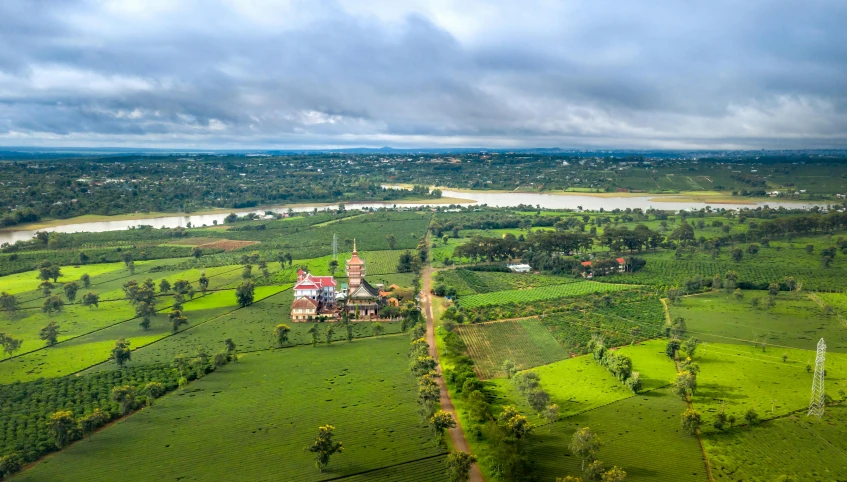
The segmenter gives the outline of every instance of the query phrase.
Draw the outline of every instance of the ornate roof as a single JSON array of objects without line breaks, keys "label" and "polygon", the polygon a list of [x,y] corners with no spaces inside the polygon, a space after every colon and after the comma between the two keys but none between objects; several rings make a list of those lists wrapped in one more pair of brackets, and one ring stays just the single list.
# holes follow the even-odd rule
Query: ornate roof
[{"label": "ornate roof", "polygon": [[347,266],[357,265],[360,266],[365,264],[364,261],[359,258],[356,246],[356,242],[354,237],[353,249],[351,259],[347,260],[346,263]]},{"label": "ornate roof", "polygon": [[363,279],[360,285],[353,290],[348,296],[348,299],[378,299],[380,296],[379,291],[368,283],[367,281]]},{"label": "ornate roof", "polygon": [[302,297],[295,300],[292,304],[292,309],[311,309],[316,310],[318,306],[317,302],[307,297]]}]

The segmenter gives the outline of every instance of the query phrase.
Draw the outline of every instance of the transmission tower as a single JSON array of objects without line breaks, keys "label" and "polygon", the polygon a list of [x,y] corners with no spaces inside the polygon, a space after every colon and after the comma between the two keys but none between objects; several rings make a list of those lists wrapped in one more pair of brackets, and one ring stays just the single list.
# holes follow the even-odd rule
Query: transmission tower
[{"label": "transmission tower", "polygon": [[338,256],[337,249],[337,234],[333,234],[332,246],[333,258],[335,260],[337,260],[337,254]]},{"label": "transmission tower", "polygon": [[817,350],[815,367],[811,398],[809,410],[807,416],[815,416],[819,418],[823,415],[825,406],[824,377],[825,371],[824,367],[825,363],[825,358],[826,346],[823,338],[821,338],[817,345]]}]

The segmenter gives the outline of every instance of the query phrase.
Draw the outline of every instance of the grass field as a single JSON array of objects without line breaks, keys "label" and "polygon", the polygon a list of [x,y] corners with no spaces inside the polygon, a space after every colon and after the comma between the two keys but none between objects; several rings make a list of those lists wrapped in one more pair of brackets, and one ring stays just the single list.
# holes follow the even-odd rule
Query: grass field
[{"label": "grass field", "polygon": [[502,365],[505,360],[510,360],[523,370],[568,358],[568,354],[556,341],[537,319],[524,320],[495,322],[481,324],[463,325],[457,328],[458,333],[467,346],[468,355],[474,360],[478,375],[484,379],[503,376]]},{"label": "grass field", "polygon": [[[244,355],[242,359],[158,401],[156,405],[94,435],[91,441],[81,441],[16,477],[20,481],[106,480],[119,477],[123,480],[216,480],[224,474],[237,473],[240,480],[325,480],[400,464],[384,478],[398,480],[415,478],[420,467],[425,467],[424,480],[439,480],[430,462],[409,463],[441,453],[433,444],[429,429],[420,424],[416,410],[416,382],[407,369],[406,353],[408,337],[399,336],[312,348],[304,347]],[[344,444],[344,452],[334,456],[327,470],[321,474],[313,465],[312,456],[304,451],[323,424],[334,424],[337,440]]]},{"label": "grass field", "polygon": [[[822,308],[804,293],[780,292],[773,308],[765,308],[766,292],[745,291],[744,300],[737,300],[730,294],[719,292],[682,298],[681,304],[669,306],[671,317],[683,317],[691,334],[704,341],[722,343],[759,343],[763,340],[770,344],[803,349],[814,349],[818,340],[822,337],[826,339],[828,351],[847,352],[847,330],[834,315],[824,313]],[[755,298],[760,300],[760,307],[754,308],[749,301]]]},{"label": "grass field", "polygon": [[757,427],[736,428],[725,433],[712,433],[703,437],[703,443],[709,457],[715,479],[721,481],[768,481],[779,480],[779,476],[790,475],[796,480],[821,482],[847,479],[847,406],[829,407],[820,421],[802,413],[766,422]]},{"label": "grass field", "polygon": [[[692,400],[695,407],[703,413],[705,431],[714,430],[710,427],[716,413],[725,403],[725,412],[736,416],[738,420],[743,420],[744,413],[750,408],[755,408],[762,418],[777,417],[809,406],[813,375],[806,370],[807,363],[814,365],[815,351],[769,347],[765,353],[758,347],[733,344],[710,343],[694,357],[701,369],[697,379],[698,388]],[[847,355],[839,353],[827,353],[826,366],[826,390],[835,400],[840,397],[839,390],[847,390]],[[782,354],[788,355],[787,362],[782,361]]]},{"label": "grass field", "polygon": [[[171,336],[171,327],[167,317],[166,306],[162,306],[160,312],[151,319],[151,328],[143,331],[138,324],[140,320],[133,318],[118,321],[105,327],[90,328],[86,333],[53,346],[41,349],[0,361],[0,383],[31,380],[43,377],[62,376],[74,373],[108,360],[111,349],[117,339],[123,337],[129,340],[133,349],[137,349],[151,343]],[[184,310],[189,322],[185,329],[202,324],[236,309],[234,290],[213,292],[204,297],[199,296],[184,304]],[[257,301],[287,288],[289,286],[277,287],[257,287],[255,294]],[[117,304],[129,306],[127,302],[111,302]]]},{"label": "grass field", "polygon": [[626,285],[585,281],[524,290],[515,290],[499,291],[463,297],[458,302],[464,308],[475,308],[496,305],[515,303],[528,303],[545,300],[574,297],[594,293],[601,293],[632,289],[633,285]]},{"label": "grass field", "polygon": [[[18,294],[30,291],[36,290],[41,282],[38,278],[38,270],[32,270],[24,272],[5,276],[0,279],[0,291],[4,291],[10,294]],[[61,268],[62,275],[59,279],[59,282],[66,282],[75,280],[85,273],[89,274],[92,278],[123,269],[125,269],[124,263],[105,263],[101,264],[85,265],[80,267],[66,266]]]},{"label": "grass field", "polygon": [[573,433],[583,427],[590,427],[599,437],[603,445],[596,457],[609,467],[616,465],[627,471],[627,481],[648,481],[663,480],[704,482],[708,480],[700,449],[696,438],[681,432],[679,418],[685,407],[684,402],[662,390],[658,390],[635,396],[540,427],[534,435],[528,451],[539,480],[550,480],[567,475],[580,476],[581,460],[569,452],[567,447]]}]

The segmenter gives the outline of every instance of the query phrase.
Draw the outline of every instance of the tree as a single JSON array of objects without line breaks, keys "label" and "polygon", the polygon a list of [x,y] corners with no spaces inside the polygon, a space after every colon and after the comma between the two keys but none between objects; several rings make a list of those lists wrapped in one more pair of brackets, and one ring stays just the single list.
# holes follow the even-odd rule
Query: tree
[{"label": "tree", "polygon": [[733,261],[737,262],[737,263],[742,261],[743,257],[743,252],[741,248],[733,248],[731,252],[731,257]]},{"label": "tree", "polygon": [[172,310],[169,314],[169,319],[172,325],[172,333],[178,332],[181,326],[188,324],[188,320],[181,310]]},{"label": "tree", "polygon": [[230,337],[224,341],[225,347],[225,351],[230,358],[237,361],[237,350],[236,345],[232,339]]},{"label": "tree", "polygon": [[195,259],[199,259],[202,256],[203,252],[201,248],[199,247],[194,247],[192,250],[192,255]]},{"label": "tree", "polygon": [[78,283],[74,282],[64,283],[63,289],[68,300],[72,305],[76,298],[77,293],[80,287]]},{"label": "tree", "polygon": [[559,406],[554,403],[547,406],[542,413],[542,415],[547,421],[551,423],[556,421],[559,417]]},{"label": "tree", "polygon": [[248,306],[252,304],[254,300],[254,293],[255,287],[252,281],[248,280],[244,280],[237,288],[236,291],[236,296],[237,302],[242,308]]},{"label": "tree", "polygon": [[12,452],[7,455],[0,457],[0,477],[6,477],[11,481],[11,476],[20,471],[24,465],[24,461],[17,452]]},{"label": "tree", "polygon": [[116,341],[115,345],[111,351],[111,357],[117,364],[119,368],[123,367],[125,363],[131,359],[130,341],[124,338],[120,338],[120,339]]},{"label": "tree", "polygon": [[130,274],[134,274],[135,270],[135,265],[134,261],[129,261],[126,266],[130,273]]},{"label": "tree", "polygon": [[316,437],[311,447],[307,447],[306,450],[314,454],[315,460],[315,465],[321,473],[328,464],[332,455],[343,452],[343,443],[333,441],[335,427],[331,425],[319,426],[319,433]]},{"label": "tree", "polygon": [[334,259],[329,261],[329,266],[328,264],[329,271],[331,275],[335,275],[334,274],[338,268],[339,264],[337,260]]},{"label": "tree", "polygon": [[175,292],[183,295],[187,294],[191,287],[191,283],[187,280],[183,279],[179,279],[174,282],[172,288]]},{"label": "tree", "polygon": [[79,424],[83,436],[88,436],[89,440],[94,431],[105,424],[109,420],[108,415],[99,408],[95,408],[90,414],[80,419]]},{"label": "tree", "polygon": [[111,400],[119,404],[120,406],[120,415],[126,415],[135,407],[137,395],[137,390],[135,386],[131,385],[125,385],[123,386],[117,386],[112,388],[111,393]]},{"label": "tree", "polygon": [[334,329],[333,324],[329,324],[326,329],[325,331],[326,343],[328,345],[332,344],[332,338],[334,334]]},{"label": "tree", "polygon": [[768,292],[769,296],[777,296],[779,292],[780,288],[778,283],[770,283],[768,287]]},{"label": "tree", "polygon": [[812,254],[814,250],[814,245],[812,244],[808,244],[805,246],[805,250],[808,254]]},{"label": "tree", "polygon": [[675,381],[674,386],[677,394],[684,400],[696,390],[696,377],[691,371],[684,371],[678,375]]},{"label": "tree", "polygon": [[309,329],[307,333],[311,334],[312,340],[312,347],[316,347],[317,344],[319,339],[319,333],[318,326],[317,324],[313,324]]},{"label": "tree", "polygon": [[10,357],[12,356],[14,352],[18,350],[22,344],[23,340],[14,338],[10,335],[0,332],[0,344],[3,348],[4,353]]},{"label": "tree", "polygon": [[692,435],[696,434],[696,433],[700,426],[701,422],[701,415],[698,411],[688,408],[681,416],[681,426],[684,431]]},{"label": "tree", "polygon": [[71,443],[77,437],[77,429],[72,411],[57,411],[51,415],[47,423],[50,436],[57,448],[62,449]]},{"label": "tree", "polygon": [[200,288],[200,291],[204,297],[208,289],[209,284],[209,280],[206,276],[204,271],[204,273],[202,273],[198,281],[198,284]]},{"label": "tree", "polygon": [[606,472],[602,475],[601,482],[624,482],[627,476],[626,472],[617,466],[613,466],[610,470]]},{"label": "tree", "polygon": [[449,454],[447,458],[447,470],[450,482],[468,482],[470,478],[470,471],[476,460],[475,456],[462,451],[457,451]]},{"label": "tree", "polygon": [[253,266],[251,264],[247,264],[243,266],[242,274],[242,278],[246,280],[252,278],[252,270]]},{"label": "tree", "polygon": [[748,409],[744,416],[746,422],[750,425],[758,425],[760,421],[760,418],[755,408],[751,407],[752,408]]},{"label": "tree", "polygon": [[53,295],[46,298],[42,306],[42,312],[48,314],[49,317],[54,312],[59,312],[63,311],[64,303],[61,298],[57,295]]},{"label": "tree", "polygon": [[568,447],[571,452],[582,459],[582,466],[581,470],[585,470],[585,464],[586,460],[593,460],[602,445],[599,439],[588,427],[584,427],[573,434],[571,441]]},{"label": "tree", "polygon": [[677,353],[680,348],[680,342],[678,338],[672,338],[667,342],[665,352],[669,359],[675,359]]},{"label": "tree", "polygon": [[145,397],[147,406],[152,406],[155,399],[159,398],[165,393],[165,389],[163,385],[159,382],[149,382],[143,387],[142,393]]},{"label": "tree", "polygon": [[690,337],[687,341],[683,343],[682,348],[687,354],[688,358],[693,358],[695,354],[697,348],[700,343],[699,339],[695,337]]},{"label": "tree", "polygon": [[384,329],[382,325],[378,322],[375,322],[372,328],[374,337],[375,336],[380,336],[384,333]]},{"label": "tree", "polygon": [[46,280],[39,284],[39,289],[45,297],[49,296],[52,292],[52,290],[55,286],[48,280]]},{"label": "tree", "polygon": [[81,275],[80,280],[84,288],[88,289],[89,288],[91,283],[90,279],[90,275],[87,273],[85,273]]},{"label": "tree", "polygon": [[444,432],[451,428],[456,427],[456,422],[451,413],[440,410],[433,414],[429,421],[432,428],[437,435],[439,445],[443,444],[443,438]]},{"label": "tree", "polygon": [[568,475],[564,477],[558,477],[556,478],[556,482],[583,482],[583,478]]},{"label": "tree", "polygon": [[159,289],[160,293],[165,294],[166,294],[171,290],[171,286],[170,282],[166,279],[162,279],[159,285]]},{"label": "tree", "polygon": [[714,428],[722,431],[727,423],[728,418],[722,407],[721,409],[716,415],[716,417],[713,423]]},{"label": "tree", "polygon": [[0,309],[7,311],[11,314],[13,314],[17,311],[18,307],[18,301],[16,296],[9,294],[3,291],[0,295]]},{"label": "tree", "polygon": [[514,374],[517,373],[518,369],[516,365],[513,361],[507,359],[503,362],[502,367],[503,371],[506,373],[508,379],[511,379]]},{"label": "tree", "polygon": [[605,471],[605,465],[602,461],[594,460],[584,469],[583,474],[583,479],[588,482],[600,482]]},{"label": "tree", "polygon": [[789,291],[795,291],[797,288],[797,282],[795,278],[790,276],[784,278],[784,280],[783,280]]},{"label": "tree", "polygon": [[39,336],[39,338],[45,342],[47,346],[51,346],[56,345],[59,332],[58,326],[54,321],[50,321],[47,326],[41,329]]},{"label": "tree", "polygon": [[81,301],[82,306],[90,307],[99,307],[99,294],[92,292],[87,292],[83,297]]},{"label": "tree", "polygon": [[287,325],[283,324],[278,324],[274,330],[273,335],[276,340],[278,345],[281,346],[289,342],[289,334],[291,330]]},{"label": "tree", "polygon": [[149,301],[139,301],[135,306],[136,316],[141,318],[140,326],[145,330],[149,329],[151,317],[155,315],[157,311],[155,305],[155,299],[151,297]]},{"label": "tree", "polygon": [[390,250],[394,250],[396,247],[396,237],[392,234],[387,234],[385,237],[388,244],[388,246]]}]

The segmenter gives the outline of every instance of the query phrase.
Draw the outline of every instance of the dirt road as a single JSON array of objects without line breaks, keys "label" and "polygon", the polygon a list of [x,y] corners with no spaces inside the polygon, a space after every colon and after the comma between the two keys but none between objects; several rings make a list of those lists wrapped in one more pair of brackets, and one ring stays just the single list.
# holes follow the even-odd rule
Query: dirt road
[{"label": "dirt road", "polygon": [[[438,363],[436,369],[440,376],[442,368],[436,347],[432,306],[432,297],[430,293],[431,285],[432,268],[428,266],[422,272],[422,291],[421,300],[426,321],[426,340],[429,345],[429,353]],[[471,452],[459,421],[447,388],[442,377],[436,377],[440,390],[440,409],[452,414],[457,423],[456,427],[448,430],[454,449],[458,451]],[[476,462],[471,469],[470,482],[485,482]]]}]

